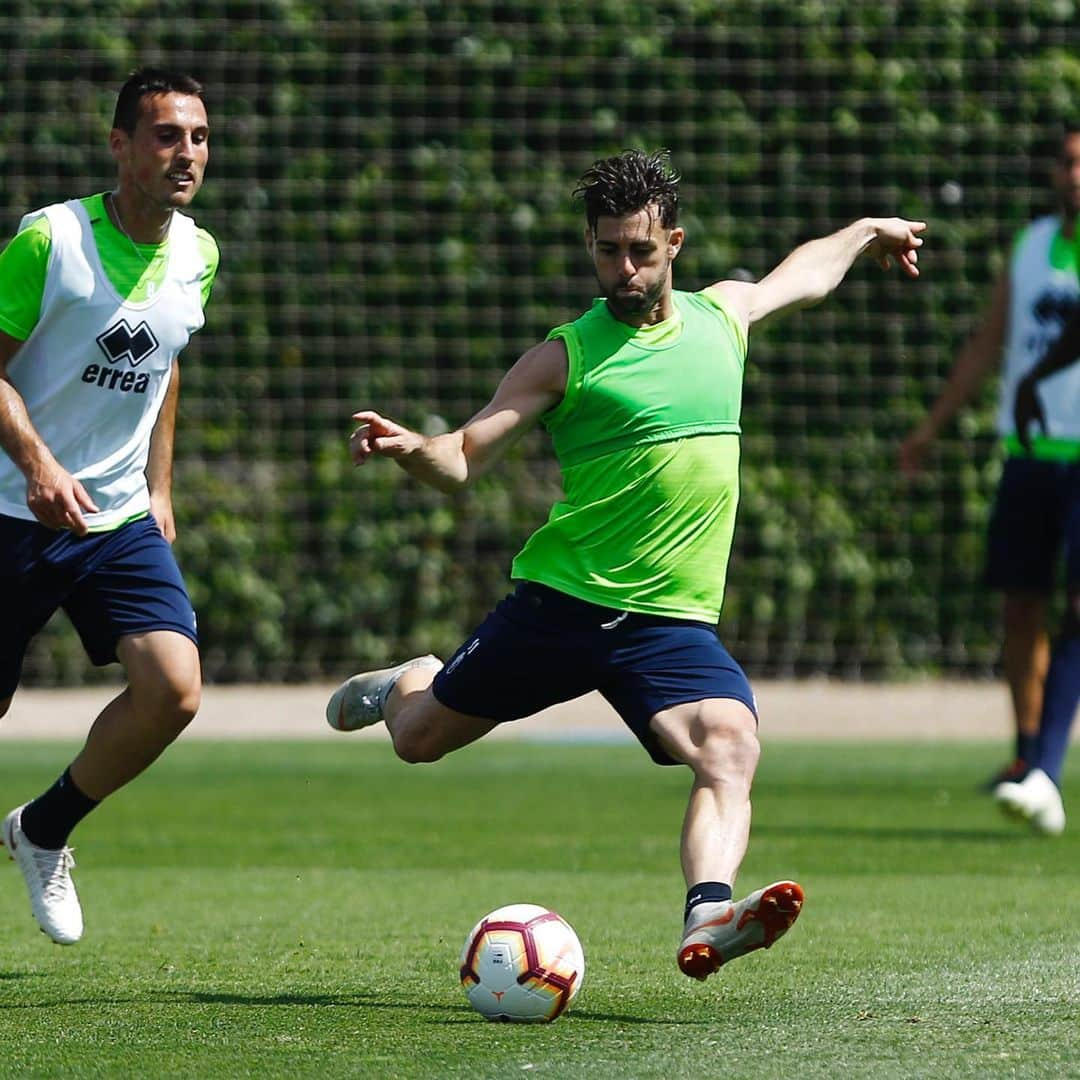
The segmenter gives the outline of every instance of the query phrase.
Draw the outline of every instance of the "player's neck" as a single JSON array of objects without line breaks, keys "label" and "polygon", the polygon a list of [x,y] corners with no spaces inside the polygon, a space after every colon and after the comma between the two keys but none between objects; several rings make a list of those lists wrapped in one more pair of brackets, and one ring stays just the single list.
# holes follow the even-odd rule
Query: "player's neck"
[{"label": "player's neck", "polygon": [[648,326],[656,325],[669,319],[676,313],[670,292],[666,292],[653,307],[646,312],[640,313],[629,313],[623,310],[608,300],[608,310],[618,321],[638,329]]},{"label": "player's neck", "polygon": [[121,186],[105,195],[105,204],[113,224],[134,243],[147,244],[160,244],[167,238],[173,210],[163,209],[140,198]]}]

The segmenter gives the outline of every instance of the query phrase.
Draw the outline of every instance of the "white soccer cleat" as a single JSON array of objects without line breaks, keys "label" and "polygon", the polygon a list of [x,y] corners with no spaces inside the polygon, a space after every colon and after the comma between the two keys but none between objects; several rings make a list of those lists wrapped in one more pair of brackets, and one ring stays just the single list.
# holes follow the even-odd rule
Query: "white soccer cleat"
[{"label": "white soccer cleat", "polygon": [[1000,783],[994,790],[994,797],[1005,814],[1011,817],[1028,822],[1037,831],[1046,835],[1060,835],[1065,829],[1066,817],[1060,792],[1053,780],[1041,769],[1034,768],[1021,781]]},{"label": "white soccer cleat", "polygon": [[326,717],[330,726],[336,730],[347,732],[371,726],[381,721],[387,697],[402,673],[413,668],[428,667],[438,670],[443,664],[436,656],[428,654],[405,662],[394,667],[356,674],[347,680],[331,695],[326,710]]},{"label": "white soccer cleat", "polygon": [[804,898],[802,887],[793,881],[781,881],[762,888],[738,902],[728,901],[700,903],[691,910],[679,949],[678,964],[683,973],[698,980],[704,980],[726,963],[756,949],[769,947],[790,928],[800,913]]},{"label": "white soccer cleat", "polygon": [[78,941],[83,933],[83,915],[70,870],[76,865],[69,847],[56,850],[39,847],[28,840],[21,828],[21,813],[24,807],[20,806],[10,812],[3,821],[2,842],[23,874],[31,902],[33,914],[42,931],[58,944],[69,945]]}]

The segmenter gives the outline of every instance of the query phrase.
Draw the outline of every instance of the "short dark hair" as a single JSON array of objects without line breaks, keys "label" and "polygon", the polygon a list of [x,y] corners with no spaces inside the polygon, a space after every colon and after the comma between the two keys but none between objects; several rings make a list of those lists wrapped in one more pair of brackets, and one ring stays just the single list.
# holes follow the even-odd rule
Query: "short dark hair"
[{"label": "short dark hair", "polygon": [[589,226],[594,232],[599,216],[621,217],[641,210],[653,204],[658,205],[660,223],[667,229],[675,226],[678,213],[678,185],[681,177],[670,166],[669,151],[662,149],[650,154],[638,149],[631,149],[614,156],[596,161],[583,175],[572,195],[583,202]]},{"label": "short dark hair", "polygon": [[129,135],[133,135],[137,124],[141,100],[145,97],[158,94],[177,93],[203,98],[204,92],[202,84],[187,74],[154,67],[145,67],[132,72],[119,91],[113,119],[113,128],[122,130]]}]

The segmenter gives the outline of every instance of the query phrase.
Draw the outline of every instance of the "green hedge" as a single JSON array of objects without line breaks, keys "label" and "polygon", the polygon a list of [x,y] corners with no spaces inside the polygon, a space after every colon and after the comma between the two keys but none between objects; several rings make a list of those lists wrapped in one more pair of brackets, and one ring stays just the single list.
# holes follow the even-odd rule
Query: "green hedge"
[{"label": "green hedge", "polygon": [[[947,436],[920,482],[901,484],[894,465],[897,443],[933,395],[980,310],[1014,230],[1051,206],[1046,171],[1059,117],[1080,113],[1074,2],[618,2],[452,3],[81,0],[10,0],[0,16],[0,47],[9,68],[0,89],[0,160],[7,233],[25,208],[105,187],[113,172],[104,144],[116,86],[140,61],[186,66],[207,82],[213,133],[209,180],[194,209],[220,241],[224,263],[205,329],[186,354],[177,464],[178,551],[199,610],[207,672],[215,680],[319,678],[431,647],[445,653],[505,589],[509,560],[558,492],[558,476],[539,432],[476,489],[454,500],[420,489],[386,462],[355,473],[345,454],[350,412],[368,404],[412,424],[459,423],[486,400],[501,373],[523,349],[584,308],[594,288],[569,190],[591,160],[631,145],[669,147],[682,174],[688,243],[678,265],[678,284],[694,288],[736,272],[764,273],[796,243],[862,215],[902,213],[932,222],[918,284],[859,266],[831,301],[754,336],[747,377],[742,508],[722,629],[730,648],[754,673],[892,676],[911,671],[986,672],[997,662],[997,601],[979,588],[983,528],[997,470],[990,391]],[[29,681],[66,683],[87,677],[76,640],[59,619],[37,640],[26,666]]]}]

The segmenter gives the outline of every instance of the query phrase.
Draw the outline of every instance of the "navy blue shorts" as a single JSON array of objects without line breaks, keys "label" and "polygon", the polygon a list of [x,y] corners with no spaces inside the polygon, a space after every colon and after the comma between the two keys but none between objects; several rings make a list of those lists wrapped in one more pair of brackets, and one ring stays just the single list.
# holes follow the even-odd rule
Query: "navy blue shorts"
[{"label": "navy blue shorts", "polygon": [[598,689],[658,764],[678,764],[661,747],[648,723],[655,714],[674,705],[714,698],[733,698],[743,703],[756,715],[754,697],[744,672],[723,647],[712,624],[622,612],[582,601],[539,584],[526,582],[501,601],[435,677],[432,689],[438,702],[461,713],[502,722],[515,720]]},{"label": "navy blue shorts", "polygon": [[70,532],[49,529],[39,523],[0,515],[0,591],[5,612],[0,622],[0,698],[6,698],[17,689],[27,644],[59,607],[70,617],[93,664],[104,665],[116,660],[116,644],[122,637],[160,629],[177,631],[198,644],[195,613],[170,546],[150,514],[110,531],[79,537]]},{"label": "navy blue shorts", "polygon": [[999,590],[1049,593],[1054,587],[1063,553],[1067,585],[1080,585],[1080,465],[1013,457],[1005,461],[989,525],[985,581],[988,586]]}]

